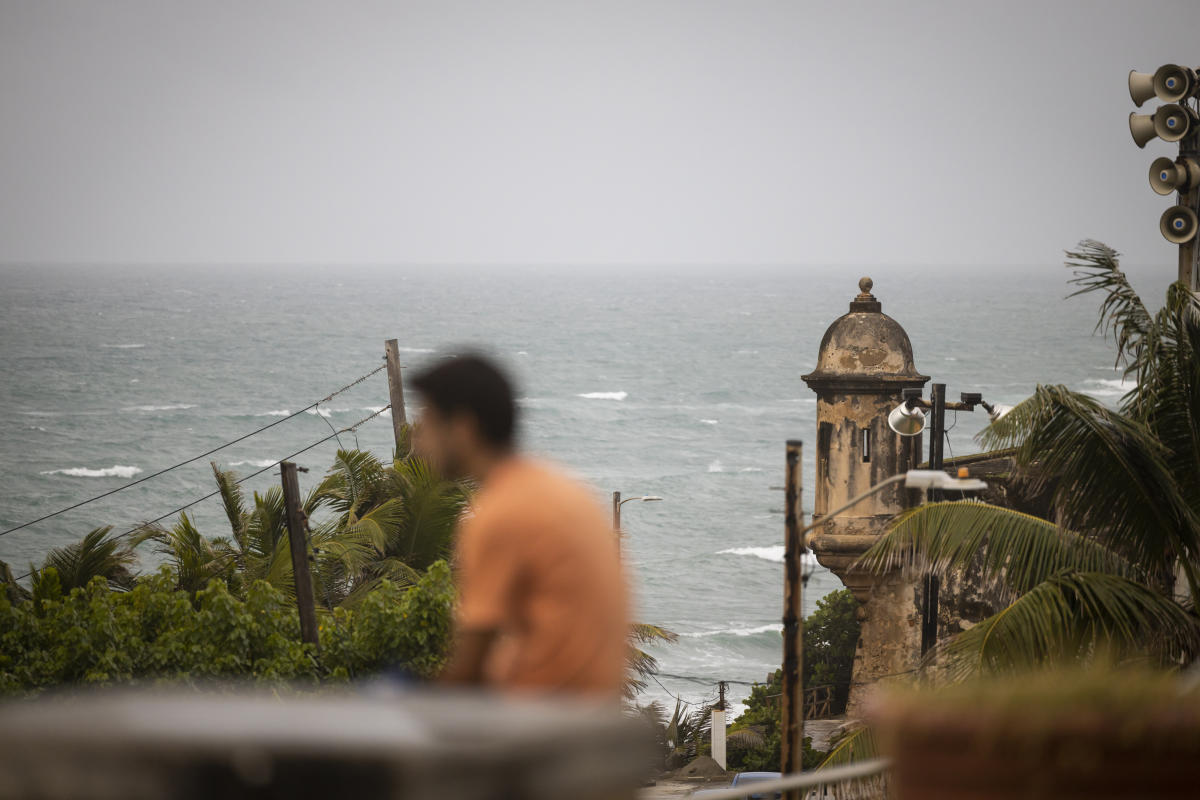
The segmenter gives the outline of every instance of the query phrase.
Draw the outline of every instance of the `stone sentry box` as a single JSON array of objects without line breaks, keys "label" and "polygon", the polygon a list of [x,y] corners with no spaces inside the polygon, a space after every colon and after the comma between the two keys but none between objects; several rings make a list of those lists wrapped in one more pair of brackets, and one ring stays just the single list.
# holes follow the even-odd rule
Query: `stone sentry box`
[{"label": "stone sentry box", "polygon": [[[902,401],[903,389],[924,387],[930,377],[916,372],[909,336],[895,320],[882,313],[881,304],[871,292],[873,281],[865,277],[859,281],[860,292],[850,303],[849,312],[830,325],[821,341],[816,369],[802,378],[817,395],[817,437],[813,521],[890,476],[919,466],[922,436],[900,437],[887,426],[887,414]],[[811,543],[818,561],[837,575],[860,603],[861,633],[856,652],[847,714],[855,717],[864,694],[859,689],[886,676],[902,674],[914,668],[920,657],[921,636],[919,582],[898,572],[876,576],[850,567],[876,540],[896,514],[920,499],[898,484],[862,502],[823,525]]]}]

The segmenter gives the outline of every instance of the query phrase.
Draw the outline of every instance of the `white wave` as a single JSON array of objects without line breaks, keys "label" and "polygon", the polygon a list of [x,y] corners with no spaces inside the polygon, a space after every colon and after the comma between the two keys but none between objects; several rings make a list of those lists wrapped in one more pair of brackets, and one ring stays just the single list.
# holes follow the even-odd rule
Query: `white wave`
[{"label": "white wave", "polygon": [[1098,397],[1115,397],[1122,396],[1134,388],[1133,382],[1120,379],[1088,379],[1085,383],[1083,390],[1084,393]]},{"label": "white wave", "polygon": [[723,466],[720,460],[714,460],[708,465],[707,472],[712,473],[721,473],[725,471]]},{"label": "white wave", "polygon": [[304,412],[313,415],[320,416],[323,418],[329,418],[331,415],[331,411],[327,409],[321,408],[315,409],[309,409]]},{"label": "white wave", "polygon": [[594,392],[579,394],[578,397],[588,399],[596,399],[624,401],[627,397],[629,393],[622,391],[615,392]]},{"label": "white wave", "polygon": [[102,344],[101,347],[108,349],[138,349],[147,347],[142,343],[132,343],[128,344]]},{"label": "white wave", "polygon": [[143,405],[128,407],[124,410],[129,411],[152,412],[174,410],[182,410],[191,409],[197,407],[195,404],[166,404],[164,405]]},{"label": "white wave", "polygon": [[719,424],[719,420],[715,419],[702,419],[697,420],[703,424],[714,425]]},{"label": "white wave", "polygon": [[280,409],[278,410],[274,410],[258,414],[255,416],[272,416],[284,417],[292,415],[290,411],[286,409]]},{"label": "white wave", "polygon": [[40,426],[27,426],[27,430],[36,430],[42,432],[47,432],[47,428]]},{"label": "white wave", "polygon": [[262,468],[270,466],[278,462],[267,459],[249,459],[234,462],[230,462],[229,466],[233,467],[240,466],[252,466]]},{"label": "white wave", "polygon": [[763,472],[763,468],[751,467],[744,467],[738,470],[743,473],[758,473]]},{"label": "white wave", "polygon": [[519,356],[529,356],[529,352],[523,350],[522,351],[518,351],[517,354]]},{"label": "white wave", "polygon": [[719,635],[750,636],[771,632],[776,633],[782,631],[782,626],[776,623],[746,628],[729,628],[706,631],[680,634],[686,638],[706,638]]},{"label": "white wave", "polygon": [[48,475],[59,474],[74,477],[114,477],[129,478],[143,471],[135,466],[115,465],[109,468],[93,469],[82,467],[43,471],[39,474]]},{"label": "white wave", "polygon": [[776,563],[784,563],[785,549],[784,545],[773,545],[775,546],[755,547],[743,547],[731,548],[719,551],[718,554],[725,554],[751,556],[759,558]]},{"label": "white wave", "polygon": [[[724,554],[754,557],[774,563],[782,564],[785,560],[785,547],[781,545],[755,547],[753,546],[731,548],[719,551],[718,554]],[[802,554],[801,561],[806,565],[816,566],[815,556],[811,552]]]},{"label": "white wave", "polygon": [[423,354],[431,354],[437,351],[433,349],[427,348],[398,347],[398,351],[401,352]]}]

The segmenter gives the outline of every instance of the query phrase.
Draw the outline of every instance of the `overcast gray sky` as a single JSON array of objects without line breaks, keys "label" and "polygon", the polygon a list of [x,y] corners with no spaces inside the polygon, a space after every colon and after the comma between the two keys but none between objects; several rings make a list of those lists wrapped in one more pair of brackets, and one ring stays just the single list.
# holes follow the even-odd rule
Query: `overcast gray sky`
[{"label": "overcast gray sky", "polygon": [[1130,263],[1174,262],[1174,249],[1158,235],[1158,216],[1171,202],[1150,192],[1145,176],[1151,159],[1176,149],[1156,141],[1140,152],[1128,135],[1126,72],[1174,61],[1200,65],[1200,2],[1048,2],[561,2],[177,2],[0,0],[0,262],[398,262],[952,264],[1048,262],[1082,237],[1098,237],[1125,252]]}]

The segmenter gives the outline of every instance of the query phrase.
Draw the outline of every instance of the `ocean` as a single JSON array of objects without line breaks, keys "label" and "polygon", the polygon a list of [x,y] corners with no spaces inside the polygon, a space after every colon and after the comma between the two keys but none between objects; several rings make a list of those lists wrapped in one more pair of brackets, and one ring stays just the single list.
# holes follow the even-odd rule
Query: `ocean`
[{"label": "ocean", "polygon": [[[804,440],[804,485],[812,487],[816,399],[799,377],[813,368],[824,328],[846,311],[861,276],[869,273],[884,311],[907,328],[919,370],[948,385],[949,397],[976,390],[990,403],[1017,403],[1041,383],[1062,383],[1114,403],[1124,391],[1111,343],[1093,334],[1099,298],[1069,298],[1068,271],[1054,262],[1038,267],[732,267],[38,266],[0,266],[0,403],[8,422],[0,443],[0,531],[108,490],[210,449],[310,404],[382,364],[383,340],[397,337],[408,368],[463,347],[485,348],[509,365],[519,385],[523,444],[528,450],[557,461],[589,483],[606,506],[612,493],[661,496],[663,501],[624,505],[625,554],[636,591],[638,618],[680,633],[678,643],[653,648],[663,674],[643,699],[700,701],[715,696],[717,680],[735,681],[730,696],[738,702],[781,661],[784,441]],[[207,459],[0,539],[0,557],[22,574],[50,548],[76,540],[96,525],[128,529],[214,490]],[[216,454],[221,465],[248,474],[368,415],[388,402],[386,376],[381,372],[322,406]],[[392,445],[391,422],[380,416],[340,440],[386,457]],[[1174,273],[1173,263],[1129,271],[1136,287],[1155,308]],[[971,453],[985,414],[951,414],[950,453]],[[338,445],[333,440],[300,456],[302,490],[319,481]],[[216,499],[191,509],[202,531],[215,537],[227,527]],[[807,586],[805,612],[841,583],[818,566]],[[262,492],[279,481],[270,469],[248,485]]]}]

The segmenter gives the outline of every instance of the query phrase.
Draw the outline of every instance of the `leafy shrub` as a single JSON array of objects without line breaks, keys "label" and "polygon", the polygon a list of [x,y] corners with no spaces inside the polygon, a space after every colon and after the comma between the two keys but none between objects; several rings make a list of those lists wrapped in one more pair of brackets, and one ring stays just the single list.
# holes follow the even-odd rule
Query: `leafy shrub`
[{"label": "leafy shrub", "polygon": [[[844,712],[850,686],[854,655],[861,627],[856,615],[858,604],[850,591],[844,589],[830,594],[818,601],[816,610],[806,619],[804,630],[803,683],[806,688],[833,686],[832,711],[836,714]],[[779,771],[781,762],[781,737],[779,726],[781,712],[782,670],[776,670],[766,684],[754,686],[746,703],[747,708],[730,727],[728,735],[728,768],[739,771]],[[804,738],[803,769],[813,769],[821,763],[825,754],[811,749],[811,738]]]},{"label": "leafy shrub", "polygon": [[0,694],[33,694],[52,687],[174,682],[191,683],[212,679],[235,679],[252,682],[315,681],[356,677],[392,667],[426,678],[441,666],[448,644],[454,594],[449,567],[439,561],[411,588],[401,589],[383,580],[354,611],[339,608],[321,619],[321,652],[301,641],[296,606],[280,591],[263,581],[252,582],[243,599],[232,595],[223,581],[214,580],[193,595],[175,589],[175,575],[167,568],[140,580],[130,592],[111,591],[106,581],[98,576],[85,586],[64,593],[53,567],[44,572],[32,602],[14,604],[5,593],[0,593]]}]

